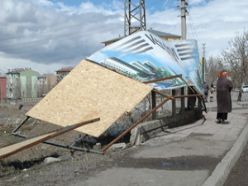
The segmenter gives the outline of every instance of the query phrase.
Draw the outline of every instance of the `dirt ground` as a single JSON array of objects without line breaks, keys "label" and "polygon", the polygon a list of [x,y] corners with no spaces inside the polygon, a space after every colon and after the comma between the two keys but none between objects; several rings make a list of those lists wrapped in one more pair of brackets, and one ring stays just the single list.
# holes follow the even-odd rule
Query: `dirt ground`
[{"label": "dirt ground", "polygon": [[[202,169],[202,164],[199,168],[199,162],[203,162],[202,157],[181,157],[169,159],[158,158],[136,159],[131,158],[128,156],[137,150],[136,147],[113,152],[103,155],[94,153],[78,152],[71,153],[70,150],[56,147],[44,144],[40,144],[18,153],[0,161],[0,185],[9,186],[17,185],[20,186],[36,186],[40,185],[51,186],[57,185],[62,186],[66,186],[74,183],[75,182],[80,182],[88,177],[111,167],[129,167],[127,168],[147,167],[154,169],[183,170],[189,170],[193,168]],[[11,132],[25,117],[25,110],[19,110],[15,107],[0,107],[1,118],[0,121],[0,148],[23,140],[10,134]],[[21,129],[21,133],[28,136],[36,136],[58,128],[56,126],[38,121],[30,120]],[[51,140],[61,144],[71,144],[73,140],[78,133],[73,131]],[[203,159],[205,163],[204,168],[213,169],[218,159],[214,158]],[[47,157],[58,157],[62,161],[49,164],[45,164],[43,160]]]},{"label": "dirt ground", "polygon": [[[98,154],[82,152],[76,152],[72,153],[70,150],[44,144],[40,144],[26,150],[20,152],[0,161],[0,185],[17,185],[21,186],[34,185],[65,185],[78,175],[86,175],[91,170],[107,167],[114,159],[111,154],[107,156],[105,156]],[[14,136],[10,133],[25,117],[25,110],[18,110],[18,108],[14,106],[0,106],[0,148],[24,140]],[[29,137],[44,134],[59,127],[52,125],[40,122],[35,122],[34,120],[30,120],[21,129],[21,133]],[[50,141],[66,145],[70,145],[78,134],[77,132],[72,131],[56,138]],[[47,157],[57,157],[62,160],[58,163],[46,164],[42,161]],[[31,178],[35,176],[35,180]],[[117,157],[118,153],[114,156]]]},{"label": "dirt ground", "polygon": [[[119,150],[103,155],[94,153],[78,152],[71,153],[70,150],[44,144],[40,144],[18,153],[0,161],[0,185],[9,186],[17,185],[20,186],[36,186],[40,185],[51,186],[57,185],[61,186],[65,186],[72,184],[76,181],[80,182],[83,179],[95,174],[100,171],[113,167],[142,167],[144,166],[157,169],[180,170],[191,169],[191,167],[198,168],[199,161],[202,162],[202,157],[180,157],[176,159],[166,159],[160,158],[156,159],[152,158],[138,160],[130,158],[127,154],[137,151],[136,147],[123,150]],[[15,107],[0,107],[1,118],[0,119],[0,148],[23,140],[10,134],[11,132],[25,117],[25,110],[19,110]],[[35,136],[46,133],[57,128],[56,126],[45,123],[29,120],[25,126],[21,128],[21,133],[28,136]],[[51,140],[61,144],[71,144],[75,137],[79,134],[73,131]],[[213,169],[218,159],[211,158],[209,159],[204,159],[206,168]],[[49,164],[45,164],[43,160],[47,157],[58,157],[62,161]]]}]

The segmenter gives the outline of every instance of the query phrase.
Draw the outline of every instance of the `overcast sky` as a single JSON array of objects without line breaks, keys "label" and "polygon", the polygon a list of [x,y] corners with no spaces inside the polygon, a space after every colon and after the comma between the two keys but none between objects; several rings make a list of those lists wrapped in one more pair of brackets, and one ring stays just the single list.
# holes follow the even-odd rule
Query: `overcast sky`
[{"label": "overcast sky", "polygon": [[[72,66],[78,63],[83,59],[104,46],[100,42],[123,35],[123,24],[124,0],[22,0],[0,0],[0,72],[6,72],[9,68],[24,67],[30,67],[42,73],[49,72],[53,72],[61,67]],[[248,0],[189,0],[189,14],[187,18],[188,34],[188,39],[197,39],[201,54],[202,43],[206,43],[206,52],[207,56],[214,55],[219,55],[228,45],[228,41],[236,35],[248,29]],[[176,34],[180,34],[180,12],[178,8],[179,0],[146,0],[147,18],[147,27],[166,32]]]}]

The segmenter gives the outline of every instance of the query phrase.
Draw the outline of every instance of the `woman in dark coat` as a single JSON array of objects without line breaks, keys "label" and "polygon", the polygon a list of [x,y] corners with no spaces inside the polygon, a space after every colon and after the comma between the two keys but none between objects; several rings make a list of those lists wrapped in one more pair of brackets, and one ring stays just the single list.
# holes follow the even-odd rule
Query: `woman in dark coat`
[{"label": "woman in dark coat", "polygon": [[232,111],[232,110],[231,91],[233,87],[231,80],[227,79],[228,73],[224,71],[222,71],[221,73],[220,71],[219,77],[217,81],[216,93],[217,95],[217,117],[218,123],[224,123],[227,119],[228,113]]}]

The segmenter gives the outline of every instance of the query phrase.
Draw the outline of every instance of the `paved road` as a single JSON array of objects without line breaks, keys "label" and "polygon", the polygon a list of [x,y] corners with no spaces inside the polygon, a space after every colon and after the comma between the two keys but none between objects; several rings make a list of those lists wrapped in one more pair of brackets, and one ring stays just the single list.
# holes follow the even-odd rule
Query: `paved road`
[{"label": "paved road", "polygon": [[232,170],[229,176],[224,185],[225,186],[247,186],[248,184],[248,178],[247,174],[248,170],[248,145],[247,145],[240,158]]},{"label": "paved road", "polygon": [[227,179],[224,185],[225,186],[247,186],[248,184],[248,178],[247,174],[248,170],[248,144],[247,144],[238,161],[235,166],[234,166]]},{"label": "paved road", "polygon": [[[233,168],[228,177],[224,185],[225,186],[247,186],[248,184],[248,178],[247,174],[248,170],[248,144],[247,144],[238,161]],[[248,101],[248,93],[244,93],[242,96],[242,101],[240,104],[245,106],[243,107],[247,107],[248,106],[248,103],[245,101]],[[237,93],[233,93],[233,99],[235,102],[237,95]],[[248,107],[247,109],[246,108],[248,114],[248,109]],[[248,115],[245,113],[243,114],[247,115],[248,118]]]}]

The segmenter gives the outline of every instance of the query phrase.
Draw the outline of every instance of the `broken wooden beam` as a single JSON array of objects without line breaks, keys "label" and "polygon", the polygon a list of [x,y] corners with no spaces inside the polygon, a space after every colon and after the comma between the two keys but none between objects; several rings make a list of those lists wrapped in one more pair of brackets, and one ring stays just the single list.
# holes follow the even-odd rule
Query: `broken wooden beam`
[{"label": "broken wooden beam", "polygon": [[70,131],[87,124],[89,124],[100,120],[100,118],[96,118],[81,122],[73,125],[67,126],[61,129],[57,130],[54,131],[47,134],[42,135],[29,139],[26,140],[19,143],[14,144],[9,146],[4,147],[0,149],[0,159],[2,159],[14,154],[18,152],[31,147],[47,140],[63,134]]}]

